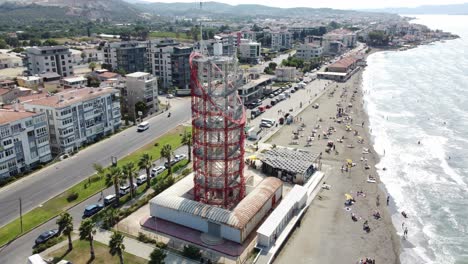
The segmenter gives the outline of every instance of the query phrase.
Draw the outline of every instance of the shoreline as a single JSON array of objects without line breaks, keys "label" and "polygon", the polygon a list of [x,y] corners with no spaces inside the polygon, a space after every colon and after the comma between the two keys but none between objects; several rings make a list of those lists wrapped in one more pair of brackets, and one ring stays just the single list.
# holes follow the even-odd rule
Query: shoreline
[{"label": "shoreline", "polygon": [[[295,230],[274,263],[286,263],[292,259],[296,263],[355,263],[367,257],[375,259],[377,263],[400,263],[400,255],[403,245],[391,218],[393,201],[390,196],[390,206],[386,205],[387,191],[378,174],[375,166],[380,162],[380,157],[374,150],[372,137],[370,131],[368,114],[363,100],[364,93],[362,77],[365,68],[358,71],[346,83],[332,83],[324,94],[311,103],[307,108],[298,115],[306,125],[306,131],[313,128],[319,116],[323,120],[320,124],[323,130],[330,126],[334,127],[334,133],[326,140],[322,139],[313,141],[312,147],[303,147],[301,143],[297,146],[289,146],[289,135],[295,128],[294,124],[290,126],[285,126],[271,138],[277,145],[297,148],[323,153],[324,172],[326,176],[325,182],[331,186],[330,190],[321,190],[319,194],[320,198],[314,200],[306,214],[302,220],[301,227]],[[347,110],[355,123],[348,124],[364,139],[364,144],[357,143],[357,137],[346,131],[343,123],[338,124],[331,119],[336,113],[336,102],[342,102],[346,104],[353,101],[353,106]],[[323,152],[328,140],[334,141],[341,136],[345,136],[344,142],[335,144],[338,155]],[[357,202],[348,210],[344,205],[344,193],[350,193]],[[352,159],[356,166],[350,169],[349,173],[340,171],[346,159]],[[366,219],[369,223],[372,232],[367,233],[362,230],[362,225]],[[376,183],[367,183],[368,174],[376,177]],[[371,52],[365,55],[365,59],[372,54],[384,50],[372,48]],[[375,211],[380,211],[381,219],[375,219],[372,215]],[[359,219],[355,223],[351,219],[351,213],[355,213]],[[368,148],[370,154],[362,155],[362,148]],[[313,103],[319,103],[319,109],[312,109]],[[355,195],[361,190],[365,193],[365,197]],[[361,159],[364,155],[367,160],[367,167]],[[330,96],[331,89],[335,91],[333,96]],[[379,196],[380,205],[376,204]],[[346,147],[352,144],[352,148]]]}]

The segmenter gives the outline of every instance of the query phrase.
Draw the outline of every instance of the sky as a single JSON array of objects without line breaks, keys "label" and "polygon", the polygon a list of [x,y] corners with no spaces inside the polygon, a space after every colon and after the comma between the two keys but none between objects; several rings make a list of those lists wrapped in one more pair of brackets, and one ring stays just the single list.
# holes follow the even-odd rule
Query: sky
[{"label": "sky", "polygon": [[[259,4],[286,8],[289,7],[312,7],[316,8],[321,7],[326,7],[338,9],[367,9],[391,7],[414,7],[422,5],[435,5],[458,4],[468,2],[468,0],[288,0],[223,0],[209,0],[212,1],[221,2],[234,5],[239,4]],[[158,2],[198,2],[193,0],[145,0],[143,1]],[[202,2],[208,2],[207,0]]]}]

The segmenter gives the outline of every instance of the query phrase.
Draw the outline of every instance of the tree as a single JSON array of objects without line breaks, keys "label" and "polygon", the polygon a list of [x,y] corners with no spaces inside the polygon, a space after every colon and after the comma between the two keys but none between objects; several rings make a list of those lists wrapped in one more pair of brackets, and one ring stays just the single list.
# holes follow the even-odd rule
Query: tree
[{"label": "tree", "polygon": [[138,101],[135,105],[135,110],[137,115],[138,112],[141,112],[143,117],[144,116],[145,116],[147,111],[147,107],[146,103],[142,101]]},{"label": "tree", "polygon": [[72,238],[71,240],[71,235],[73,231],[73,217],[67,212],[62,212],[56,222],[57,226],[58,224],[59,229],[59,233],[64,232],[62,233],[68,237],[68,243],[69,249],[67,250],[71,251],[73,249]]},{"label": "tree", "polygon": [[199,261],[201,258],[201,254],[200,250],[196,247],[191,245],[187,245],[189,246],[184,246],[184,248],[182,254],[182,255],[191,259]]},{"label": "tree", "polygon": [[146,153],[145,153],[140,157],[138,165],[140,169],[145,169],[147,178],[146,180],[147,184],[147,189],[149,189],[151,184],[150,173],[150,172],[152,165],[152,156]]},{"label": "tree", "polygon": [[31,39],[29,41],[29,45],[32,46],[41,46],[42,44],[41,40],[36,38]]},{"label": "tree", "polygon": [[82,58],[83,62],[86,57],[86,53],[83,52],[80,54],[81,60]]},{"label": "tree", "polygon": [[171,145],[167,144],[166,144],[161,148],[160,153],[161,157],[165,158],[167,159],[168,169],[168,175],[172,174],[171,167],[172,167],[171,165],[172,149]]},{"label": "tree", "polygon": [[133,176],[134,177],[136,173],[136,171],[135,164],[132,162],[128,162],[130,163],[125,164],[122,169],[124,175],[129,179],[130,185],[130,193],[132,200],[134,196]]},{"label": "tree", "polygon": [[93,76],[88,76],[86,77],[87,79],[87,83],[89,87],[99,87],[100,85],[100,81],[97,77]]},{"label": "tree", "polygon": [[124,262],[123,257],[123,251],[125,250],[125,246],[123,243],[124,237],[123,235],[119,233],[114,231],[109,242],[109,253],[113,256],[117,255],[119,257],[120,263],[121,264],[125,263]]},{"label": "tree", "polygon": [[94,71],[97,66],[95,62],[91,62],[90,64],[89,62],[88,68],[92,70],[90,71],[93,71],[94,73]]},{"label": "tree", "polygon": [[52,39],[47,39],[47,40],[43,42],[43,46],[55,46],[60,44],[56,41]]},{"label": "tree", "polygon": [[110,208],[109,210],[105,211],[103,218],[103,228],[108,230],[114,226],[117,223],[118,219],[118,211],[114,208]]},{"label": "tree", "polygon": [[93,165],[92,165],[94,169],[95,170],[97,175],[98,175],[100,179],[101,178],[106,175],[106,170],[101,164],[97,163],[93,163]]},{"label": "tree", "polygon": [[116,70],[115,69],[115,73],[117,73],[121,75],[121,76],[125,76],[127,74],[125,70],[121,68],[120,68]]},{"label": "tree", "polygon": [[94,235],[96,232],[96,226],[94,222],[93,222],[91,218],[86,218],[81,224],[79,230],[80,240],[85,240],[89,241],[90,245],[90,250],[91,260],[94,260],[95,256],[94,248],[93,243]]},{"label": "tree", "polygon": [[187,158],[188,156],[188,162],[192,161],[191,160],[191,151],[192,139],[192,135],[189,131],[185,130],[182,136],[181,142],[182,144],[187,146],[188,148],[188,153]]},{"label": "tree", "polygon": [[114,186],[116,198],[116,205],[119,205],[119,199],[120,197],[119,188],[123,179],[122,178],[122,172],[120,168],[116,166],[110,167],[109,174],[112,179],[113,184]]},{"label": "tree", "polygon": [[7,49],[8,47],[8,45],[4,39],[0,39],[0,49]]},{"label": "tree", "polygon": [[149,264],[165,264],[166,253],[162,250],[158,248],[155,248],[150,255],[150,259],[148,263]]},{"label": "tree", "polygon": [[273,62],[270,62],[268,66],[268,67],[274,71],[274,69],[275,71],[277,67],[277,63]]}]

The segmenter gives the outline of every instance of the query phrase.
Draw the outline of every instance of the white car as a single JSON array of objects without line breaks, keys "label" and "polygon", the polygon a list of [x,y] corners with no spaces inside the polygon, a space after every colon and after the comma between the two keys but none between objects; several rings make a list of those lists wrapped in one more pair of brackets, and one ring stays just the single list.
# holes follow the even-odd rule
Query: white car
[{"label": "white car", "polygon": [[186,158],[186,155],[184,154],[177,154],[179,155],[175,155],[174,159],[177,161],[180,161]]},{"label": "white car", "polygon": [[169,99],[174,98],[174,95],[172,94],[168,94],[167,97]]},{"label": "white car", "polygon": [[265,122],[261,122],[260,125],[260,127],[269,128],[273,127],[272,126],[272,124],[270,123]]},{"label": "white car", "polygon": [[166,168],[163,166],[159,166],[154,168],[151,170],[151,176],[153,177],[158,175],[162,173]]}]

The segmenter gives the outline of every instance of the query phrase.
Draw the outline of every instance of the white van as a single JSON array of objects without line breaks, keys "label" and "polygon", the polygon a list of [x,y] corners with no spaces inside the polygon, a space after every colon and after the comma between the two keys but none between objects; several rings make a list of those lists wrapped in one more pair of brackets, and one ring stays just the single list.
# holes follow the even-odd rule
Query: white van
[{"label": "white van", "polygon": [[149,127],[149,123],[146,121],[145,121],[141,123],[137,126],[137,131],[140,132],[147,130]]},{"label": "white van", "polygon": [[274,119],[262,118],[261,121],[261,123],[266,123],[271,125],[272,126],[276,125],[275,124],[275,120]]},{"label": "white van", "polygon": [[141,185],[146,182],[147,178],[147,176],[148,175],[144,174],[137,177],[137,185]]}]

